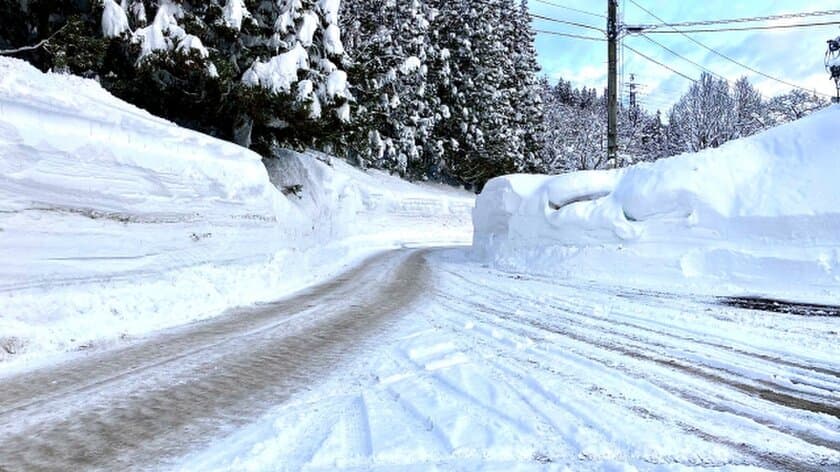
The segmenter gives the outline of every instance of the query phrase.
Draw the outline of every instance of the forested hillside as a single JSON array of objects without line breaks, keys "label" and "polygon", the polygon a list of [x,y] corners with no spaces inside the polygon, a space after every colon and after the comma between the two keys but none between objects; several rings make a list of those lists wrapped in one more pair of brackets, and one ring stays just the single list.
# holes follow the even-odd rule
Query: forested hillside
[{"label": "forested hillside", "polygon": [[526,0],[210,0],[206,1],[152,0],[0,0],[4,28],[0,32],[0,52],[27,60],[43,70],[62,71],[99,80],[103,87],[118,97],[179,124],[248,147],[269,160],[282,148],[315,148],[347,159],[360,166],[386,169],[411,179],[433,179],[480,189],[489,178],[515,172],[552,173],[619,166],[706,148],[800,117],[826,104],[802,91],[771,99],[763,97],[744,79],[735,84],[704,75],[670,111],[654,112],[627,105],[620,112],[620,162],[606,161],[606,108],[602,93],[593,88],[573,89],[569,82],[550,83],[540,73]]},{"label": "forested hillside", "polygon": [[[816,95],[797,90],[773,97],[764,97],[744,76],[733,83],[705,74],[689,89],[670,110],[651,112],[639,106],[621,105],[618,116],[620,166],[714,148],[732,140],[749,136],[770,128],[802,118],[829,105],[828,101]],[[604,95],[593,88],[576,88],[569,82],[561,79],[554,85],[543,79],[542,84],[542,99],[544,106],[545,125],[544,146],[539,163],[543,173],[561,173],[578,170],[606,169],[614,165],[606,159],[606,133],[607,107]]]},{"label": "forested hillside", "polygon": [[2,13],[14,27],[0,34],[0,49],[25,48],[15,54],[43,69],[62,70],[99,80],[105,88],[121,98],[178,123],[248,147],[270,159],[280,147],[315,148],[343,156],[363,166],[386,168],[412,178],[435,178],[475,186],[498,174],[525,170],[535,161],[540,145],[541,118],[537,77],[538,68],[526,6],[510,0],[469,1],[317,0],[262,1],[220,0],[193,2],[123,0],[51,2],[2,1]]}]

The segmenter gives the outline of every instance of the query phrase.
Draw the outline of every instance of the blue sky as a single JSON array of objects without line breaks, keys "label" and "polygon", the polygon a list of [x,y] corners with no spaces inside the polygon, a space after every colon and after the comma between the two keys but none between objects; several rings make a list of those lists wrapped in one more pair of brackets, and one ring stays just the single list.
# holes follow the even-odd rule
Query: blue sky
[{"label": "blue sky", "polygon": [[[764,73],[822,93],[834,95],[834,85],[822,67],[827,38],[840,36],[840,27],[833,25],[799,29],[691,34],[700,42]],[[773,15],[777,14],[840,9],[838,0],[803,1],[789,0],[717,0],[689,1],[635,0],[667,22],[676,22]],[[606,43],[537,34],[537,48],[543,72],[553,79],[562,77],[578,86],[596,87],[600,90],[606,86]],[[640,85],[641,101],[649,109],[667,109],[690,86],[690,82],[626,50],[623,56],[623,76],[626,82],[632,72]],[[736,65],[702,48],[680,34],[657,34],[650,37],[712,71],[733,81],[744,75],[766,96],[787,92],[791,87],[775,82]],[[624,39],[626,44],[690,77],[699,78],[702,70],[639,36],[629,36]],[[540,15],[605,28],[605,19],[529,0],[530,10]],[[628,0],[619,0],[620,11],[626,24],[651,24],[659,22]],[[607,0],[546,0],[562,5],[600,14],[606,14]],[[601,33],[577,27],[535,19],[533,25],[538,29],[598,37]],[[756,23],[750,25],[801,23],[840,20],[840,15]]]}]

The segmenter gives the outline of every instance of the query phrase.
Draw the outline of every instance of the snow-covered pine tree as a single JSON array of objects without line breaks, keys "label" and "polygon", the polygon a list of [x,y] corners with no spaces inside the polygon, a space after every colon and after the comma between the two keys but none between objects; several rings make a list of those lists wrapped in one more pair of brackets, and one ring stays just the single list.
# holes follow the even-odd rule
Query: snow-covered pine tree
[{"label": "snow-covered pine tree", "polygon": [[[242,37],[249,54],[242,55],[246,60],[238,66],[245,70],[241,79],[243,84],[254,89],[243,92],[244,101],[247,105],[239,119],[238,138],[246,141],[252,121],[259,150],[268,155],[276,145],[312,146],[328,150],[333,146],[342,144],[342,123],[350,122],[350,95],[346,72],[341,68],[345,53],[340,34],[339,21],[340,0],[279,0],[270,2],[254,0],[243,2],[254,24],[253,30],[258,35]],[[232,29],[236,26],[228,19]],[[237,11],[228,6],[227,11]],[[241,0],[226,0],[233,3]]]},{"label": "snow-covered pine tree", "polygon": [[62,71],[92,78],[98,76],[110,41],[102,37],[100,24],[101,6],[98,2],[54,2],[27,0],[0,0],[0,50],[19,50],[11,56],[26,60],[42,70]]},{"label": "snow-covered pine tree", "polygon": [[439,13],[431,25],[436,34],[436,44],[439,51],[434,58],[434,62],[430,68],[429,83],[433,88],[433,93],[441,99],[441,118],[436,122],[435,133],[444,150],[444,157],[441,162],[443,173],[465,182],[469,182],[473,179],[467,174],[475,164],[469,161],[474,158],[475,152],[483,146],[483,135],[471,107],[475,91],[475,82],[470,79],[473,71],[470,67],[470,59],[476,57],[473,39],[476,35],[474,28],[480,21],[479,12],[470,6],[470,2],[465,0],[430,0],[431,4]]},{"label": "snow-covered pine tree", "polygon": [[[97,78],[105,88],[121,98],[182,125],[243,144],[269,157],[276,146],[308,146],[346,152],[349,136],[378,151],[364,156],[369,163],[398,170],[412,176],[451,177],[456,181],[478,186],[494,175],[534,168],[534,158],[542,143],[539,94],[535,78],[537,68],[526,4],[520,0],[349,0],[345,9],[364,30],[349,39],[354,60],[348,60],[340,35],[340,0],[93,0],[81,2],[0,1],[0,11],[7,12],[0,42],[6,48],[25,46],[49,38],[49,46],[20,54],[43,69],[56,69]],[[346,71],[371,82],[357,91],[363,112],[357,121],[350,123],[351,92]]]},{"label": "snow-covered pine tree", "polygon": [[342,127],[349,119],[351,98],[343,66],[344,53],[338,24],[339,0],[212,0],[193,2],[177,0],[94,0],[82,2],[16,2],[25,14],[10,17],[12,35],[0,31],[0,41],[16,46],[51,37],[50,46],[25,56],[44,69],[57,69],[99,78],[104,87],[119,97],[186,126],[254,147],[267,156],[276,144],[327,147],[342,143]]},{"label": "snow-covered pine tree", "polygon": [[225,128],[219,125],[216,110],[222,94],[214,63],[216,48],[207,48],[208,40],[202,11],[215,3],[207,2],[198,8],[168,0],[151,1],[131,0],[101,0],[93,3],[101,5],[100,23],[102,36],[109,40],[109,46],[98,78],[103,86],[114,94],[155,114],[173,120],[181,125],[226,138]]},{"label": "snow-covered pine tree", "polygon": [[535,45],[535,33],[532,27],[527,0],[520,0],[518,7],[513,9],[512,21],[513,29],[513,41],[509,43],[512,55],[514,70],[511,91],[514,96],[512,103],[514,111],[513,119],[523,147],[518,170],[538,171],[541,167],[539,161],[545,139],[545,124],[541,90],[538,75],[541,69],[538,63]]},{"label": "snow-covered pine tree", "polygon": [[440,13],[432,28],[438,33],[439,56],[431,68],[430,80],[442,102],[442,118],[436,128],[436,133],[445,148],[444,168],[446,172],[461,182],[479,187],[492,176],[524,170],[528,156],[524,136],[523,123],[533,120],[532,125],[538,129],[539,114],[526,112],[527,105],[520,114],[516,109],[533,99],[535,108],[539,99],[535,76],[535,65],[527,60],[529,53],[523,45],[531,42],[529,28],[523,25],[521,7],[512,0],[429,0]]},{"label": "snow-covered pine tree", "polygon": [[429,57],[433,54],[429,26],[436,13],[426,3],[418,0],[399,1],[391,0],[343,0],[341,23],[350,64],[348,71],[357,106],[351,133],[353,146],[352,155],[361,165],[388,169],[413,178],[419,178],[433,172],[438,155],[432,139],[438,102],[434,94],[427,93],[427,77]]}]

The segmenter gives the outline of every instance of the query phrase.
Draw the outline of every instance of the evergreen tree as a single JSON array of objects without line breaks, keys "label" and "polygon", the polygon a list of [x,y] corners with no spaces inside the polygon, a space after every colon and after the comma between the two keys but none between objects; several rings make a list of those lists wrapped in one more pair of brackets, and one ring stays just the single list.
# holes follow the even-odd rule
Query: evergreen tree
[{"label": "evergreen tree", "polygon": [[342,7],[342,28],[351,65],[348,69],[353,92],[358,106],[351,134],[353,158],[362,165],[389,169],[417,179],[433,171],[439,156],[436,147],[431,145],[439,100],[427,91],[428,61],[434,50],[429,33],[430,21],[436,13],[426,4],[417,0],[411,0],[404,3],[391,0],[344,0]]},{"label": "evergreen tree", "polygon": [[513,15],[514,39],[511,45],[515,67],[514,74],[515,81],[512,85],[514,116],[514,122],[522,141],[523,153],[519,166],[520,170],[537,171],[541,168],[539,159],[545,144],[546,132],[540,80],[538,75],[541,69],[538,63],[535,45],[535,33],[531,25],[531,19],[528,8],[527,0],[521,0],[519,7]]},{"label": "evergreen tree", "polygon": [[[275,145],[334,147],[342,142],[341,128],[349,119],[351,97],[341,65],[344,55],[338,25],[338,0],[210,0],[203,2],[177,2],[173,0],[110,0],[42,2],[19,2],[25,14],[16,16],[9,34],[0,33],[0,43],[17,46],[52,37],[49,46],[22,56],[44,69],[57,69],[100,79],[104,87],[119,97],[180,124],[247,145],[268,156]],[[3,9],[10,9],[9,0],[4,0]]]},{"label": "evergreen tree", "polygon": [[[454,1],[432,0],[432,4],[441,12],[434,24],[440,53],[429,80],[442,102],[442,118],[437,124],[436,133],[446,152],[442,165],[445,172],[466,184],[480,187],[492,176],[521,171],[529,167],[528,159],[536,157],[541,144],[540,129],[539,94],[536,84],[536,65],[529,60],[531,52],[521,44],[533,35],[528,23],[523,21],[524,11],[511,0]],[[525,135],[533,141],[529,152]]]},{"label": "evergreen tree", "polygon": [[[244,145],[270,158],[277,147],[312,147],[352,158],[363,165],[388,169],[413,178],[437,178],[477,187],[498,174],[542,169],[543,146],[547,137],[532,28],[525,0],[345,0],[342,10],[340,0],[60,0],[0,0],[0,13],[4,14],[4,27],[0,32],[0,48],[21,49],[17,54],[44,70],[52,69],[95,78],[114,95],[182,125]],[[348,32],[342,39],[341,26]]]},{"label": "evergreen tree", "polygon": [[327,150],[344,144],[341,138],[342,124],[350,121],[350,95],[346,72],[340,68],[344,55],[344,48],[340,37],[338,0],[282,0],[275,2],[254,1],[246,3],[257,35],[243,35],[248,54],[243,55],[244,63],[238,65],[245,71],[240,80],[251,89],[243,94],[247,106],[239,113],[237,131],[241,141],[247,137],[249,128],[253,127],[262,141],[258,144],[266,152],[277,145],[312,146]]}]

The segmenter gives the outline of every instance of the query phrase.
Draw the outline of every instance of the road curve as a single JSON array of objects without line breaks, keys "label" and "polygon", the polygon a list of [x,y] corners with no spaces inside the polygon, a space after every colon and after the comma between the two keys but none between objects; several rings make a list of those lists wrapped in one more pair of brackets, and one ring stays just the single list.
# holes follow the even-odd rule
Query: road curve
[{"label": "road curve", "polygon": [[[277,302],[236,310],[218,318],[173,329],[111,349],[74,355],[63,364],[0,379],[0,472],[39,470],[130,470],[175,468],[183,457],[254,421],[266,411],[314,385],[345,361],[375,350],[390,361],[383,372],[352,372],[353,379],[388,377],[372,386],[360,381],[361,394],[313,389],[320,413],[276,419],[302,423],[302,444],[322,444],[337,421],[353,424],[357,410],[369,425],[398,424],[386,430],[389,437],[419,438],[439,448],[441,466],[468,456],[472,442],[458,448],[459,428],[447,437],[447,424],[478,425],[484,416],[492,418],[492,428],[522,432],[542,446],[571,442],[572,458],[540,453],[531,459],[532,466],[556,460],[595,470],[587,443],[596,444],[595,452],[616,449],[623,459],[652,464],[671,461],[691,466],[753,465],[773,470],[840,471],[840,363],[820,352],[833,352],[836,324],[830,319],[754,313],[738,308],[723,308],[714,299],[641,291],[584,281],[533,278],[498,272],[468,262],[459,251],[402,250],[378,254],[334,279]],[[340,457],[342,463],[367,467],[403,464],[398,453],[377,454],[368,446],[365,453]],[[664,456],[628,436],[649,434],[665,441],[673,433],[676,452],[663,446]],[[366,406],[365,397],[380,409],[341,407],[348,395]],[[717,453],[685,454],[695,438]],[[307,461],[289,447],[275,463],[289,459]],[[437,375],[449,365],[464,375]],[[449,423],[434,424],[442,406]],[[808,344],[813,353],[794,344]],[[293,428],[278,428],[284,436]]]},{"label": "road curve", "polygon": [[404,249],[379,254],[334,279],[277,302],[235,310],[219,318],[174,329],[109,350],[80,354],[61,364],[3,379],[0,383],[0,471],[35,470],[123,470],[161,467],[189,451],[206,444],[208,439],[249,422],[335,368],[341,360],[364,351],[393,322],[408,311],[428,287],[429,273],[423,250]]}]

